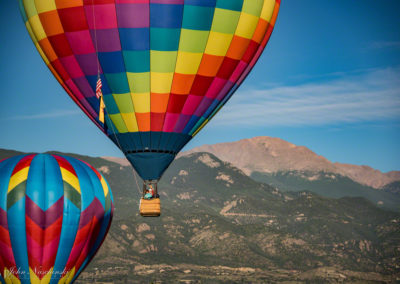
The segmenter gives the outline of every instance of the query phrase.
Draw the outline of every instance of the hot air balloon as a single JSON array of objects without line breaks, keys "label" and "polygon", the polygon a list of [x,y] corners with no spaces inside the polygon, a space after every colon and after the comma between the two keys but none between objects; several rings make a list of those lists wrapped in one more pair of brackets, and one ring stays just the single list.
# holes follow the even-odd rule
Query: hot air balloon
[{"label": "hot air balloon", "polygon": [[252,69],[268,42],[276,20],[281,0],[74,0],[19,0],[24,21],[37,49],[51,71],[72,99],[99,128],[121,149],[134,168],[146,184],[155,184],[183,146],[196,135],[230,98]]},{"label": "hot air balloon", "polygon": [[46,154],[27,154],[6,159],[0,162],[0,283],[72,283],[87,265],[101,245],[107,233],[111,223],[113,211],[113,199],[109,186],[103,176],[89,164],[73,158],[62,156]]}]

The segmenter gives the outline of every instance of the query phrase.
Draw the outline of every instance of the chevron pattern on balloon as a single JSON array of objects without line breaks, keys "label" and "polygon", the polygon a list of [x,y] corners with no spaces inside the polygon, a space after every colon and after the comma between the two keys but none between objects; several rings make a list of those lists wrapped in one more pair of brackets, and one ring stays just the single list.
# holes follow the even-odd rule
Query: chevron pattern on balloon
[{"label": "chevron pattern on balloon", "polygon": [[95,197],[92,202],[81,214],[80,222],[79,223],[79,227],[71,253],[66,266],[65,272],[63,276],[68,272],[73,271],[78,271],[86,256],[90,249],[94,243],[98,235],[100,228],[104,212],[104,209],[102,205],[99,200]]},{"label": "chevron pattern on balloon", "polygon": [[12,173],[8,187],[7,200],[7,210],[11,207],[21,199],[25,196],[26,185],[26,181],[28,177],[28,173],[30,164],[33,158],[33,155],[28,155],[21,159],[14,169]]},{"label": "chevron pattern on balloon", "polygon": [[53,155],[53,156],[57,161],[60,167],[64,188],[64,193],[65,197],[71,201],[77,208],[81,208],[81,191],[77,175],[74,169],[66,159],[60,156]]},{"label": "chevron pattern on balloon", "polygon": [[36,275],[39,280],[46,276],[54,265],[55,260],[58,248],[62,225],[63,209],[64,196],[62,197],[48,209],[44,211],[27,196],[26,199],[26,223],[27,243],[29,263],[31,271]]}]

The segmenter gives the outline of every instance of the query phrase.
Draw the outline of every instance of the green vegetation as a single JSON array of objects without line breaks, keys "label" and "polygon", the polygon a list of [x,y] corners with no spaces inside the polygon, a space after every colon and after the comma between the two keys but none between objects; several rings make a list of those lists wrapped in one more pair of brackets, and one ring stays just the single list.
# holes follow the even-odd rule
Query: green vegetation
[{"label": "green vegetation", "polygon": [[378,190],[358,183],[348,178],[338,174],[323,172],[316,173],[308,172],[289,171],[287,172],[280,172],[271,174],[265,173],[255,172],[250,176],[256,181],[269,184],[283,191],[310,191],[325,197],[338,198],[349,196],[354,197],[364,197],[380,207],[389,209],[391,210],[400,211],[400,195],[395,193],[400,187],[400,182],[391,183],[385,187],[385,190]]},{"label": "green vegetation", "polygon": [[400,195],[400,181],[397,181],[386,185],[383,189],[388,192],[394,193],[395,194]]}]

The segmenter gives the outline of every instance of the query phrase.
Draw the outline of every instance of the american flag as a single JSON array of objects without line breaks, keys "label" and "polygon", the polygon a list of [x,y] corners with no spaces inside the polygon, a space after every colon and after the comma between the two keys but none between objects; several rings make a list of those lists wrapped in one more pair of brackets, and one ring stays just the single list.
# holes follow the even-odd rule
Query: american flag
[{"label": "american flag", "polygon": [[99,77],[97,81],[96,88],[96,96],[99,100],[102,95],[102,89],[101,91],[102,85],[101,78]]}]

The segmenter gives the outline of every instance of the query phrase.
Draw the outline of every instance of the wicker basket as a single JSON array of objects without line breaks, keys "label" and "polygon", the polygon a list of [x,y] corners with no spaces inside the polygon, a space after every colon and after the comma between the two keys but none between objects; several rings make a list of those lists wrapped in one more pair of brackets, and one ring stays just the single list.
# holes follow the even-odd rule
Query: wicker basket
[{"label": "wicker basket", "polygon": [[140,205],[140,212],[141,216],[148,217],[155,217],[160,216],[161,207],[160,204],[160,199],[158,198],[153,198],[148,200],[143,198],[141,198]]}]

